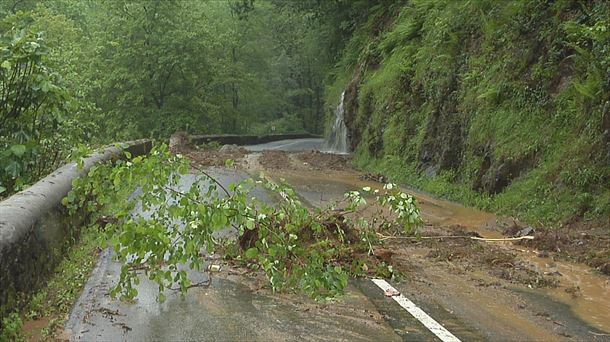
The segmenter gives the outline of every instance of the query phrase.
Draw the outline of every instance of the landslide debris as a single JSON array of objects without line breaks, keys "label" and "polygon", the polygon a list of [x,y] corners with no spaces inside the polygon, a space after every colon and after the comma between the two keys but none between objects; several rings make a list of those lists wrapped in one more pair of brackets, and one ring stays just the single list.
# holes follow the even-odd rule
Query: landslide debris
[{"label": "landslide debris", "polygon": [[202,167],[203,166],[211,166],[220,167],[225,166],[227,160],[231,160],[238,164],[242,162],[243,157],[249,153],[245,148],[234,145],[225,145],[219,148],[211,147],[206,147],[188,150],[184,153],[194,166]]},{"label": "landslide debris", "polygon": [[610,236],[608,236],[608,226],[599,221],[586,222],[584,221],[578,221],[566,225],[558,229],[541,229],[534,234],[535,239],[526,241],[520,241],[518,244],[538,250],[543,254],[547,255],[552,254],[558,256],[559,258],[575,262],[583,263],[606,275],[610,275]]},{"label": "landslide debris", "polygon": [[296,155],[297,159],[308,165],[312,168],[316,170],[344,170],[349,169],[349,157],[345,155],[341,155],[329,153],[325,153],[317,151],[309,151],[307,152],[303,152]]},{"label": "landslide debris", "polygon": [[[521,284],[536,287],[557,287],[558,281],[551,275],[545,275],[519,258],[515,253],[505,248],[469,239],[470,236],[481,237],[478,233],[466,230],[458,225],[448,227],[442,227],[440,232],[436,230],[428,232],[424,230],[422,233],[430,237],[439,236],[439,238],[424,239],[416,243],[418,247],[431,249],[425,256],[429,259],[443,262],[458,263],[467,269],[485,269],[489,274],[512,283]],[[398,245],[393,248],[400,248]]]},{"label": "landslide debris", "polygon": [[263,151],[263,153],[259,158],[259,162],[264,168],[268,170],[289,169],[293,169],[288,153],[282,151],[272,150]]}]

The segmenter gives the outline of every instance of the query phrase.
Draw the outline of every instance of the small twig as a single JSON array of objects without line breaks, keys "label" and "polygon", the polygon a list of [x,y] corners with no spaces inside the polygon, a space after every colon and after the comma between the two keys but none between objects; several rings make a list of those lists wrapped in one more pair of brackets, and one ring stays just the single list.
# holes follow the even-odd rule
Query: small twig
[{"label": "small twig", "polygon": [[[198,287],[207,287],[211,285],[211,277],[210,279],[200,282],[192,284],[186,287],[187,290],[191,288]],[[176,292],[181,291],[181,288],[168,288],[168,289]]]},{"label": "small twig", "polygon": [[588,331],[589,333],[594,335],[597,336],[610,336],[610,334],[604,333],[597,333],[592,331]]},{"label": "small twig", "polygon": [[493,242],[498,241],[516,241],[525,239],[530,240],[534,239],[534,236],[526,236],[511,238],[485,238],[473,236],[465,235],[453,236],[455,235],[435,236],[425,236],[421,237],[409,236],[387,236],[377,233],[377,235],[381,237],[380,240],[395,239],[407,239],[411,240],[430,239],[435,239],[458,238],[466,238],[474,240],[483,241]]},{"label": "small twig", "polygon": [[[166,185],[164,185],[163,188],[174,193],[175,194],[183,197],[187,197],[187,195],[185,193],[178,190],[176,190]],[[158,196],[157,198],[159,198]]]},{"label": "small twig", "polygon": [[216,184],[224,191],[226,195],[230,197],[231,195],[227,189],[217,180],[213,177],[207,172],[200,168],[195,166],[196,165],[191,165],[192,168],[202,173]]},{"label": "small twig", "polygon": [[533,240],[534,238],[534,236],[520,236],[522,237],[506,238],[489,238],[473,237],[469,237],[474,240],[487,241],[493,242],[494,241],[510,241],[529,240]]},{"label": "small twig", "polygon": [[136,271],[149,270],[150,268],[150,266],[146,264],[141,264],[139,265],[133,265],[129,266],[129,271]]}]

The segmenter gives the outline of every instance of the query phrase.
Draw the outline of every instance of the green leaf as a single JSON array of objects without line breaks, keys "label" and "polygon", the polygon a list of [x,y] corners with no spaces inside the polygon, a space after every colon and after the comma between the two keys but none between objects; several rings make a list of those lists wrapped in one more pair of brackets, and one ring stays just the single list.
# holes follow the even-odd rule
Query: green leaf
[{"label": "green leaf", "polygon": [[19,175],[21,168],[20,164],[15,161],[11,161],[8,166],[5,167],[5,171],[14,178],[15,178]]},{"label": "green leaf", "polygon": [[11,146],[11,151],[15,156],[19,157],[23,156],[26,151],[26,146],[24,145],[19,144]]},{"label": "green leaf", "polygon": [[10,61],[7,60],[3,61],[0,65],[0,67],[7,69],[10,69],[11,68],[11,64]]},{"label": "green leaf", "polygon": [[257,258],[258,254],[258,249],[255,247],[251,247],[253,248],[249,248],[245,253],[245,257],[249,259],[253,259]]},{"label": "green leaf", "polygon": [[4,187],[0,185],[0,194],[4,193],[7,189]]},{"label": "green leaf", "polygon": [[50,90],[51,86],[51,84],[47,81],[46,80],[41,83],[41,90],[45,93],[46,93]]}]

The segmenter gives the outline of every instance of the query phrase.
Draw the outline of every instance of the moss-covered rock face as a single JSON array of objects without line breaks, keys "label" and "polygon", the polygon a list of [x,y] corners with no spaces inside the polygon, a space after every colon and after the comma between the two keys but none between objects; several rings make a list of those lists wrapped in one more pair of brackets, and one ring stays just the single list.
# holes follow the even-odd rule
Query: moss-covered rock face
[{"label": "moss-covered rock face", "polygon": [[[370,13],[369,22],[361,25],[344,51],[345,58],[334,72],[336,79],[329,87],[327,102],[330,109],[335,107],[337,89],[345,89],[345,117],[357,165],[385,172],[395,178],[470,204],[536,221],[551,223],[576,215],[597,217],[610,215],[610,17],[610,3],[606,1],[492,1],[413,0],[406,3],[392,19],[379,13]],[[371,11],[386,11],[380,6]],[[385,18],[382,26],[378,18]]]}]

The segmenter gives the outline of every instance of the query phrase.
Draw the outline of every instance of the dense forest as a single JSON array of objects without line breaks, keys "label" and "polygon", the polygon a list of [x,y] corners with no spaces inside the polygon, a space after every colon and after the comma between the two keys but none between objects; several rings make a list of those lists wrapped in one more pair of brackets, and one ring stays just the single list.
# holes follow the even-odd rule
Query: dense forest
[{"label": "dense forest", "polygon": [[334,109],[345,90],[345,110],[351,148],[356,166],[385,173],[393,178],[468,204],[545,223],[556,222],[572,217],[598,217],[610,214],[610,151],[609,14],[607,1],[489,1],[393,0],[257,1],[251,0],[195,1],[148,0],[86,1],[56,0],[4,0],[0,7],[1,91],[0,124],[0,191],[5,195],[22,189],[63,161],[77,147],[145,137],[166,138],[174,132],[213,133],[328,132]]},{"label": "dense forest", "polygon": [[148,0],[138,1],[6,0],[0,4],[1,97],[0,120],[0,193],[13,193],[51,170],[79,144],[98,144],[145,137],[166,138],[176,130],[197,134],[224,133],[247,133],[294,132],[306,131],[314,133],[323,131],[323,82],[333,49],[320,49],[330,31],[311,15],[305,15],[291,3],[244,0],[216,1],[190,1]]}]

